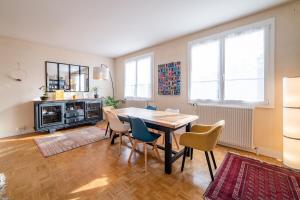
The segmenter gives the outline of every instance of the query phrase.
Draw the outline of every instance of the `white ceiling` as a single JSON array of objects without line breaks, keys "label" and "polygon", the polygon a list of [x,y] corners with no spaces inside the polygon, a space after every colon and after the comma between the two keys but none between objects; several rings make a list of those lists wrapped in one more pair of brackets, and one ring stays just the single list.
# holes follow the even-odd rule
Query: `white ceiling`
[{"label": "white ceiling", "polygon": [[21,39],[84,52],[93,53],[110,57],[116,57],[172,39],[193,32],[259,11],[289,1],[287,0],[0,0],[0,35]]}]

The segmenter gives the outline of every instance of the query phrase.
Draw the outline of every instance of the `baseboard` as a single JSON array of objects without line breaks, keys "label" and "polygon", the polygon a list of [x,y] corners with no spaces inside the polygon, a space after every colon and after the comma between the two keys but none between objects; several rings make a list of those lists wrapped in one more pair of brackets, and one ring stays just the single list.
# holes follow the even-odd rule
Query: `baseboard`
[{"label": "baseboard", "polygon": [[261,147],[255,147],[252,149],[244,148],[236,146],[220,143],[218,144],[224,146],[225,146],[233,148],[238,149],[245,151],[251,152],[257,154],[257,155],[261,155],[277,159],[278,161],[282,161],[283,155],[282,157],[282,152],[279,152],[265,148]]},{"label": "baseboard", "polygon": [[36,131],[32,128],[29,128],[23,131],[0,131],[0,138],[4,138],[9,137],[22,135],[35,132]]},{"label": "baseboard", "polygon": [[261,147],[257,147],[256,151],[257,149],[257,154],[266,156],[274,158],[280,161],[282,161],[283,157],[282,152],[279,152],[265,148]]}]

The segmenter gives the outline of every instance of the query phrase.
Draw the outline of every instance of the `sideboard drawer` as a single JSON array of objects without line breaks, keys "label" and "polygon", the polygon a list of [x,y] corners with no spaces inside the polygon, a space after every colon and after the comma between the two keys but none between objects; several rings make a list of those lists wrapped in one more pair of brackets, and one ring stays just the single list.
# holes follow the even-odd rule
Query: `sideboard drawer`
[{"label": "sideboard drawer", "polygon": [[84,116],[77,116],[79,117],[66,118],[65,120],[67,124],[81,122],[79,121],[84,121]]}]

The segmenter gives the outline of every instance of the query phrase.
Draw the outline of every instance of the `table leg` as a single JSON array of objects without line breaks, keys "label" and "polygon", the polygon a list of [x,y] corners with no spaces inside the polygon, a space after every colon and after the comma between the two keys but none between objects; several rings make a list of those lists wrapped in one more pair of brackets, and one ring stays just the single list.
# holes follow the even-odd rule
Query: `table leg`
[{"label": "table leg", "polygon": [[165,173],[170,174],[172,173],[172,130],[169,129],[165,131]]},{"label": "table leg", "polygon": [[186,126],[186,132],[190,132],[191,128],[191,123],[188,123]]},{"label": "table leg", "polygon": [[[186,132],[190,132],[191,128],[191,123],[188,123],[186,126]],[[191,156],[191,150],[192,152],[191,148],[188,148],[188,150],[186,156],[189,157]]]}]

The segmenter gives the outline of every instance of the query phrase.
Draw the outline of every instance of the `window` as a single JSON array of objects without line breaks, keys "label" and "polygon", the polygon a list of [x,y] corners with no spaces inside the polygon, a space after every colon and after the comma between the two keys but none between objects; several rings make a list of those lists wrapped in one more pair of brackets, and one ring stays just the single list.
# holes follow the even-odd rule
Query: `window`
[{"label": "window", "polygon": [[135,58],[129,59],[129,60],[125,62],[125,89],[124,96],[126,99],[141,100],[147,100],[152,98],[152,62],[153,58],[152,54],[146,54],[148,55],[140,56]]},{"label": "window", "polygon": [[190,58],[189,67],[189,102],[223,103],[269,104],[273,102],[274,69],[272,60],[273,54],[271,50],[274,44],[271,41],[273,37],[273,19],[269,20],[226,32],[200,40],[194,41],[189,43],[189,54]]}]

